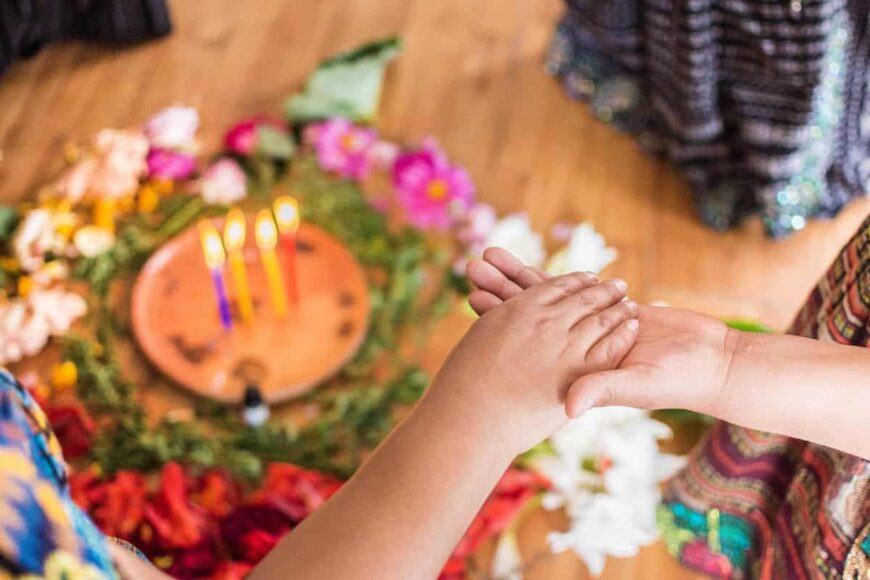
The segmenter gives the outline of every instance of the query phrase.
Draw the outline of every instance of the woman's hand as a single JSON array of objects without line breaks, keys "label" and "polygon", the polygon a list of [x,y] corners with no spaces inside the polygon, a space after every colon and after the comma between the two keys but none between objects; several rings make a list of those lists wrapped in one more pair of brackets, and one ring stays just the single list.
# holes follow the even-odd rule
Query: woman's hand
[{"label": "woman's hand", "polygon": [[[661,307],[639,306],[640,329],[635,345],[622,361],[618,370],[605,373],[586,374],[572,383],[566,398],[566,409],[569,416],[576,417],[593,406],[623,405],[650,409],[677,407],[715,414],[718,406],[722,405],[731,361],[740,335],[716,319],[690,311]],[[485,252],[484,260],[471,262],[468,268],[469,279],[479,288],[469,298],[472,307],[479,313],[484,313],[505,300],[511,300],[525,289],[533,287],[548,278],[542,271],[527,268],[508,252],[493,247]]]},{"label": "woman's hand", "polygon": [[489,310],[477,321],[447,359],[416,412],[433,412],[457,417],[458,428],[482,428],[512,455],[522,452],[546,438],[566,422],[565,395],[580,376],[616,368],[634,344],[637,333],[637,305],[625,300],[626,284],[619,280],[601,283],[596,276],[578,273],[549,279]]}]

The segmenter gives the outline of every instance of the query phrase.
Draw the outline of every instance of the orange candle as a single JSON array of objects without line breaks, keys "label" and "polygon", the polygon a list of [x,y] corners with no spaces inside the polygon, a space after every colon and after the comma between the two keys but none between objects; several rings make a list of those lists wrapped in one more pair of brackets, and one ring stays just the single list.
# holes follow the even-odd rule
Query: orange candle
[{"label": "orange candle", "polygon": [[287,284],[287,290],[291,301],[296,305],[299,301],[298,279],[297,272],[297,255],[296,238],[300,220],[297,199],[287,196],[282,196],[275,199],[273,210],[278,227],[281,252],[284,259],[284,273]]},{"label": "orange candle", "polygon": [[243,251],[246,234],[246,223],[244,214],[237,208],[233,208],[228,212],[225,222],[223,235],[224,243],[229,258],[230,271],[235,289],[236,300],[240,318],[245,323],[249,322],[253,315],[253,306],[249,288]]},{"label": "orange candle", "polygon": [[270,211],[264,209],[258,213],[255,224],[255,237],[265,272],[271,301],[276,315],[280,318],[285,317],[287,313],[287,304],[285,292],[277,257],[275,250],[277,243],[277,230]]}]

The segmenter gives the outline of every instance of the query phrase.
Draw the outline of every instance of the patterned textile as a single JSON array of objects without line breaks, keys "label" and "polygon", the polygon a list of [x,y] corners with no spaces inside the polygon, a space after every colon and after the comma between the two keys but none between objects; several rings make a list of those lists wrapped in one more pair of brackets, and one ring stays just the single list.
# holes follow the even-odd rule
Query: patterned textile
[{"label": "patterned textile", "polygon": [[550,72],[560,78],[570,96],[588,101],[598,117],[638,136],[642,145],[669,158],[682,172],[693,189],[697,210],[704,221],[717,229],[732,227],[749,213],[761,213],[766,232],[777,237],[802,228],[809,217],[833,215],[852,198],[866,194],[870,177],[870,105],[866,92],[870,53],[870,0],[568,0],[568,11],[555,34],[547,65]]},{"label": "patterned textile", "polygon": [[[688,565],[718,577],[870,579],[870,462],[816,444],[718,423],[698,448],[685,469],[670,482],[658,517],[668,549]],[[789,333],[835,343],[870,346],[870,218],[867,219],[816,287],[794,321]]]},{"label": "patterned textile", "polygon": [[57,441],[49,426],[45,415],[29,394],[7,371],[0,369],[0,579],[16,577],[74,580],[92,580],[113,579],[118,577],[109,556],[106,540],[89,519],[71,500],[67,479],[67,470]]}]

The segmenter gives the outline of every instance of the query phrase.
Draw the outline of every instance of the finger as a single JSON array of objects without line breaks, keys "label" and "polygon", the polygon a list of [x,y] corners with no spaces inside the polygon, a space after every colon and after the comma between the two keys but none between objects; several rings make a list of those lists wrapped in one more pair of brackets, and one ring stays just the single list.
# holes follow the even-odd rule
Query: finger
[{"label": "finger", "polygon": [[[550,274],[539,268],[531,268],[531,270],[537,274],[538,274],[541,279],[542,280],[546,280],[552,277]],[[590,274],[595,275],[594,273],[590,273]]]},{"label": "finger", "polygon": [[577,272],[551,278],[532,287],[526,291],[531,296],[535,298],[540,304],[549,305],[553,305],[569,297],[571,297],[583,290],[598,283],[597,277],[586,273]]},{"label": "finger", "polygon": [[511,253],[503,248],[492,247],[486,249],[483,254],[484,260],[495,267],[509,279],[524,289],[528,288],[546,279],[540,270],[531,268],[525,265]]},{"label": "finger", "polygon": [[638,305],[632,301],[618,301],[617,303],[601,311],[594,313],[573,326],[570,331],[570,347],[574,353],[582,353],[584,360],[588,360],[588,356],[593,347],[613,333],[623,322],[638,317]]},{"label": "finger", "polygon": [[493,308],[503,303],[502,300],[490,292],[482,290],[474,290],[469,296],[468,300],[471,307],[477,314],[481,316]]},{"label": "finger", "polygon": [[573,419],[579,417],[592,408],[610,406],[631,406],[631,393],[632,383],[636,381],[636,372],[632,369],[619,369],[585,375],[573,383],[569,388],[566,398],[565,406],[568,417]]},{"label": "finger", "polygon": [[618,278],[610,281],[594,284],[582,290],[565,297],[553,307],[559,310],[557,316],[561,319],[571,328],[587,318],[600,312],[618,303],[626,296],[627,284]]},{"label": "finger", "polygon": [[634,318],[630,318],[618,324],[614,330],[597,341],[586,353],[584,370],[587,374],[602,371],[616,369],[636,343],[640,322]]},{"label": "finger", "polygon": [[509,279],[499,270],[491,264],[482,260],[476,259],[468,263],[466,273],[470,281],[480,289],[491,293],[503,301],[508,299],[521,293],[523,289],[518,285]]}]

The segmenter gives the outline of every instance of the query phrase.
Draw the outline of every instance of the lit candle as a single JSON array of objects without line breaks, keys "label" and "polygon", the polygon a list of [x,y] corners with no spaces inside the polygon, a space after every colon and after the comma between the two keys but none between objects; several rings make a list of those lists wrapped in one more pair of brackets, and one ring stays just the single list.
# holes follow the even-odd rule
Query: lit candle
[{"label": "lit candle", "polygon": [[246,323],[251,320],[253,313],[253,307],[248,282],[243,251],[246,234],[246,226],[245,217],[241,210],[234,208],[228,212],[225,222],[223,235],[224,245],[227,251],[231,274],[236,292],[236,300],[241,320]]},{"label": "lit candle", "polygon": [[113,198],[101,198],[94,204],[93,213],[94,224],[101,229],[114,233],[115,231],[115,221],[116,203]]},{"label": "lit candle", "polygon": [[284,287],[275,250],[277,243],[277,230],[270,211],[264,209],[258,213],[255,225],[255,236],[257,245],[260,251],[261,258],[267,278],[267,282],[274,310],[278,317],[284,317],[287,313],[287,305]]},{"label": "lit candle", "polygon": [[300,221],[297,201],[293,197],[282,196],[275,199],[273,209],[278,228],[280,245],[284,260],[284,271],[287,283],[287,289],[292,303],[299,303],[296,253],[297,255],[296,237]]},{"label": "lit candle", "polygon": [[223,266],[225,262],[225,254],[220,235],[214,225],[209,220],[201,220],[198,225],[200,237],[206,264],[210,272],[214,286],[221,324],[225,331],[231,330],[232,322],[230,308],[223,278]]}]

